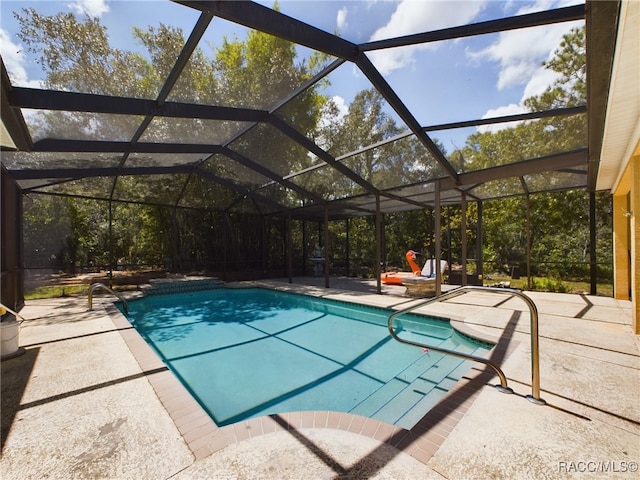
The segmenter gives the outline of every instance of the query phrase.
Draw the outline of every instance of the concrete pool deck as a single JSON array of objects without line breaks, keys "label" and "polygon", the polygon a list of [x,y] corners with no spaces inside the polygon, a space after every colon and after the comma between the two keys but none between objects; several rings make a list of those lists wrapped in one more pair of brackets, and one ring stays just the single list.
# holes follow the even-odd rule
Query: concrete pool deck
[{"label": "concrete pool deck", "polygon": [[[24,355],[2,361],[2,455],[0,475],[4,480],[33,478],[196,479],[425,478],[429,479],[504,478],[638,478],[637,464],[640,460],[640,352],[637,336],[631,332],[631,302],[593,296],[528,292],[539,310],[541,396],[548,404],[540,407],[523,398],[532,392],[528,309],[521,300],[484,292],[471,294],[423,308],[430,313],[460,319],[466,328],[500,341],[494,353],[516,395],[501,394],[493,386],[498,380],[479,363],[411,432],[356,416],[329,412],[301,412],[270,416],[218,429],[113,306],[112,296],[94,297],[94,311],[87,311],[86,296],[26,302],[20,334]],[[251,283],[327,297],[398,309],[416,300],[404,297],[404,287],[384,286],[382,295],[376,295],[374,281],[331,278],[331,289],[324,288],[324,279],[307,278]]]}]

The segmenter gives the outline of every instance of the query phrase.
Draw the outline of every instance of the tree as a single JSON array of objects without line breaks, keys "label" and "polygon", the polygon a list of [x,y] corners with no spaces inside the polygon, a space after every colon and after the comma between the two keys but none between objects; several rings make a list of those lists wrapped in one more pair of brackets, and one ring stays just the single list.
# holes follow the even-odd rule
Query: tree
[{"label": "tree", "polygon": [[65,199],[61,197],[49,197],[41,195],[33,195],[24,198],[24,221],[23,232],[25,255],[25,267],[30,268],[36,268],[51,267],[57,269],[64,269],[64,253],[66,246],[64,242],[65,237],[71,232],[71,223],[67,214]]},{"label": "tree", "polygon": [[[572,263],[585,265],[589,260],[589,195],[583,190],[566,189],[572,173],[559,173],[531,176],[524,179],[531,192],[531,257],[535,267],[534,271],[554,275],[567,274],[581,270],[571,267]],[[573,115],[548,118],[527,122],[496,132],[479,132],[470,136],[465,146],[458,153],[463,160],[464,171],[477,170],[585,147],[587,136],[586,115]],[[486,202],[484,212],[485,258],[494,260],[497,267],[507,270],[511,264],[524,262],[527,246],[525,213],[527,203],[521,198],[506,198],[522,191],[520,179],[514,178],[490,183],[474,190],[478,195],[505,199]],[[567,34],[553,58],[544,65],[559,74],[558,79],[542,94],[528,99],[523,103],[531,112],[586,104],[585,41],[585,29],[580,27]],[[598,254],[610,259],[607,253],[610,244],[609,221],[606,215],[599,215],[597,231],[603,232],[599,238]],[[609,211],[607,196],[597,195],[598,211]]]},{"label": "tree", "polygon": [[[382,96],[374,88],[357,93],[345,116],[321,91],[327,79],[278,104],[326,65],[330,57],[317,53],[299,59],[299,50],[291,42],[252,30],[245,39],[225,39],[221,47],[210,52],[200,45],[194,51],[166,100],[268,110],[276,121],[252,126],[243,122],[154,117],[139,142],[186,142],[216,144],[232,140],[225,147],[329,201],[364,192],[365,188],[310,153],[273,124],[281,122],[314,139],[320,147],[383,193],[400,185],[407,187],[441,175],[440,167],[417,140],[396,123]],[[234,258],[238,266],[280,264],[276,257],[285,253],[279,242],[259,242],[265,232],[282,241],[284,224],[251,215],[278,213],[272,206],[261,204],[225,185],[225,181],[284,205],[295,206],[312,201],[228,156],[161,156],[97,154],[88,155],[43,155],[42,164],[109,166],[179,163],[198,165],[197,173],[168,176],[79,179],[48,187],[50,192],[101,198],[108,207],[66,206],[64,228],[73,232],[56,260],[65,256],[71,264],[103,263],[106,250],[129,263],[160,262],[172,255],[175,264],[204,267],[222,258],[238,242],[246,242],[258,256],[266,252],[269,261]],[[16,15],[25,47],[36,53],[46,75],[46,86],[53,89],[150,99],[157,98],[186,41],[182,30],[164,25],[134,28],[132,38],[141,48],[136,52],[116,49],[109,44],[108,32],[98,19],[64,14],[46,17],[29,8]],[[534,158],[584,146],[587,131],[584,114],[527,121],[497,132],[476,132],[462,148],[450,154],[460,171],[471,171]],[[571,173],[525,178],[532,191],[559,190],[558,194],[532,194],[532,254],[536,260],[585,260],[589,238],[585,222],[586,192],[565,192]],[[526,249],[525,199],[512,196],[521,192],[521,179],[513,178],[478,186],[470,192],[481,198],[503,197],[501,201],[484,203],[485,255],[504,267],[523,260]],[[555,56],[544,65],[558,73],[560,78],[542,94],[524,101],[530,111],[584,104],[586,96],[584,66],[584,29],[576,29],[566,36]],[[62,138],[70,131],[82,138],[130,141],[143,120],[129,116],[50,112],[39,116],[35,140],[46,137]],[[427,209],[385,216],[386,259],[403,267],[403,254],[409,247],[433,255],[433,214]],[[372,266],[376,243],[371,241],[376,219],[365,217],[350,222],[350,254],[354,262]],[[447,221],[452,230],[445,249],[459,249],[460,208],[447,206]],[[41,212],[60,211],[65,206],[54,196],[42,198]],[[342,222],[332,222],[330,233],[341,246],[346,236]],[[50,224],[27,226],[33,235],[48,229]],[[467,225],[468,244],[474,244],[474,229]],[[476,207],[470,202],[467,213],[473,219]],[[246,213],[244,221],[230,210]],[[606,209],[606,198],[598,200]],[[186,204],[198,209],[181,209]],[[606,214],[598,218],[605,225]]]},{"label": "tree", "polygon": [[[156,99],[185,43],[183,30],[163,25],[132,29],[132,36],[145,53],[121,50],[111,47],[107,30],[96,17],[79,18],[69,12],[45,17],[32,8],[15,14],[20,26],[19,36],[29,50],[35,53],[46,75],[45,86],[52,89],[150,99]],[[254,213],[267,209],[245,199],[237,192],[212,179],[226,179],[250,191],[262,189],[260,193],[284,204],[299,201],[296,194],[283,188],[263,188],[269,179],[222,155],[206,159],[195,155],[149,156],[133,154],[126,157],[116,154],[64,155],[42,154],[42,166],[52,166],[59,161],[66,166],[116,166],[126,159],[127,165],[148,165],[174,162],[199,164],[206,174],[142,177],[123,177],[74,180],[51,186],[50,191],[114,201],[124,199],[149,204],[187,204],[220,211],[239,205]],[[200,47],[195,49],[166,100],[173,101],[272,109],[276,101],[311,78],[327,61],[327,55],[313,54],[300,61],[293,43],[253,30],[245,40],[226,39],[221,48],[209,55]],[[136,263],[142,259],[153,260],[141,253],[137,243],[144,239],[155,239],[167,253],[166,244],[182,245],[190,252],[196,234],[210,234],[181,209],[168,215],[165,209],[142,209],[126,202],[108,207],[113,214],[104,222],[93,221],[91,241],[85,231],[90,219],[86,211],[99,211],[97,207],[72,209],[74,235],[69,239],[75,260],[88,262],[93,250],[112,251],[114,257]],[[130,141],[143,120],[139,117],[84,113],[48,112],[38,114],[35,141],[45,137],[66,138],[70,131],[75,138]],[[233,141],[230,148],[265,165],[281,176],[310,165],[311,161],[304,149],[271,126],[260,127],[250,132],[251,142]],[[186,142],[215,144],[222,143],[248,125],[238,122],[155,117],[138,141],[145,142]],[[318,93],[318,88],[308,89],[277,110],[276,115],[305,133],[314,130],[327,99]],[[145,233],[132,229],[135,224],[154,231]]]}]

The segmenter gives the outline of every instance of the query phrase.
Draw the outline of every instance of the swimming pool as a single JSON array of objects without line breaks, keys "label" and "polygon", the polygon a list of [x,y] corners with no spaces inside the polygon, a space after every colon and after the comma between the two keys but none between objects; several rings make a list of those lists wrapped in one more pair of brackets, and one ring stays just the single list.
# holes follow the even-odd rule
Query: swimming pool
[{"label": "swimming pool", "polygon": [[[222,288],[185,294],[149,296],[129,303],[129,320],[215,421],[220,426],[263,415],[293,411],[322,410],[351,412],[410,429],[435,405],[470,367],[470,362],[402,344],[392,339],[387,329],[389,310],[258,288],[236,289]],[[409,314],[400,317],[396,323],[402,338],[482,356],[490,347],[462,336],[445,320]]]}]

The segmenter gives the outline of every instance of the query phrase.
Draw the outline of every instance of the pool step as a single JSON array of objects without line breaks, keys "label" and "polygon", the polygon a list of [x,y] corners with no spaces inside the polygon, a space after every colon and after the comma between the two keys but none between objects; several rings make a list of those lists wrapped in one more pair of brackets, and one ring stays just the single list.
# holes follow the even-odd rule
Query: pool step
[{"label": "pool step", "polygon": [[377,419],[394,424],[408,412],[424,399],[431,396],[438,385],[422,378],[419,378],[406,387],[406,388],[390,401],[385,404],[376,412],[372,416]]},{"label": "pool step", "polygon": [[[353,409],[352,413],[367,416],[405,428],[410,428],[443,398],[456,383],[471,367],[472,363],[459,358],[434,352],[430,352],[425,354],[391,380],[376,391]],[[458,344],[453,338],[442,343],[442,347],[461,352],[482,354],[484,350]]]},{"label": "pool step", "polygon": [[[399,427],[410,429],[449,392],[449,388],[446,389],[437,387],[430,391],[428,395],[422,397],[421,399],[394,421],[392,423]],[[457,382],[452,381],[454,385]]]},{"label": "pool step", "polygon": [[351,410],[350,413],[356,414],[369,417],[377,418],[379,417],[373,415],[390,402],[408,387],[408,383],[395,378],[385,384]]}]

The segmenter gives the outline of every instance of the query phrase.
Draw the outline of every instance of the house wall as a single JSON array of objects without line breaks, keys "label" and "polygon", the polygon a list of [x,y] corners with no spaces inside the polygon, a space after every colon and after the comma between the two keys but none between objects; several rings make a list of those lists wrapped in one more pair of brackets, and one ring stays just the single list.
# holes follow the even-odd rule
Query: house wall
[{"label": "house wall", "polygon": [[630,218],[627,212],[630,212],[629,203],[630,196],[628,191],[627,193],[620,193],[613,196],[613,237],[614,259],[614,298],[628,301],[631,297],[631,280],[630,263],[631,253],[630,249],[631,245],[630,236]]},{"label": "house wall", "polygon": [[636,334],[640,334],[640,221],[638,217],[640,213],[640,144],[629,160],[621,179],[613,193],[613,220],[614,274],[614,297],[618,299],[631,299],[632,305],[633,328]]},{"label": "house wall", "polygon": [[636,334],[640,334],[640,256],[638,255],[640,244],[640,220],[637,219],[637,215],[640,215],[640,155],[635,155],[630,162],[631,177],[630,200],[630,218],[631,268],[631,290],[633,310],[633,327]]}]

